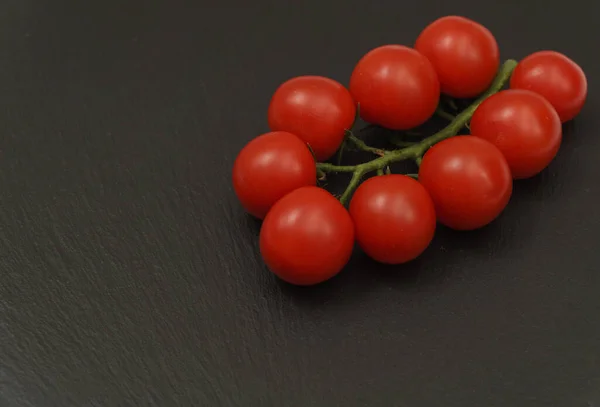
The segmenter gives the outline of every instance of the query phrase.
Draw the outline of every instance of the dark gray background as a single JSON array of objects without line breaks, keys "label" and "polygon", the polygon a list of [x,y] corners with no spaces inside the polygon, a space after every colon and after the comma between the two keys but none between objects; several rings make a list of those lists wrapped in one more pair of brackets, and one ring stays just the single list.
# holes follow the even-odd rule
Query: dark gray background
[{"label": "dark gray background", "polygon": [[[506,0],[500,3],[476,0],[430,1],[303,0],[284,5],[284,1],[129,1],[4,0],[0,4],[0,401],[2,407],[181,406],[305,407],[316,406],[423,407],[600,406],[600,254],[600,118],[598,114],[600,58],[594,43],[600,36],[597,1]],[[266,110],[271,93],[284,79],[303,74],[324,74],[347,84],[353,65],[369,48],[388,43],[411,44],[427,22],[449,13],[466,15],[490,27],[500,44],[503,58],[518,58],[547,47],[566,53],[582,65],[589,79],[589,99],[580,117],[566,129],[563,147],[554,163],[536,179],[517,183],[511,204],[499,221],[479,232],[456,233],[441,229],[423,258],[405,267],[381,268],[358,252],[343,274],[323,286],[303,290],[278,283],[262,265],[257,248],[258,223],[245,216],[231,191],[230,172],[236,153],[250,139],[266,130]]]}]

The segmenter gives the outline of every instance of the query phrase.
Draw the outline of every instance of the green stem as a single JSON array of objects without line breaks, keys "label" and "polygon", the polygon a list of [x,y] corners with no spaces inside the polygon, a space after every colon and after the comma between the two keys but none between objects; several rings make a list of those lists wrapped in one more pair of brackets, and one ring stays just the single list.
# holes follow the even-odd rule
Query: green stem
[{"label": "green stem", "polygon": [[337,165],[341,165],[342,160],[344,151],[346,147],[347,140],[345,138],[339,149],[337,154],[336,161]]},{"label": "green stem", "polygon": [[324,180],[326,176],[326,175],[325,171],[321,170],[322,169],[317,168],[317,179],[320,180]]},{"label": "green stem", "polygon": [[452,110],[455,111],[459,110],[459,109],[454,99],[450,97],[446,96],[445,95],[442,99],[445,104]]},{"label": "green stem", "polygon": [[353,143],[359,150],[372,153],[376,155],[381,156],[385,155],[385,151],[381,149],[372,147],[368,145],[362,140],[357,137],[351,132],[350,131],[346,140],[349,142]]},{"label": "green stem", "polygon": [[353,172],[353,175],[346,189],[342,195],[339,199],[342,205],[346,205],[350,197],[354,191],[360,183],[363,176],[367,172],[361,169],[358,169]]},{"label": "green stem", "polygon": [[353,172],[357,169],[358,165],[350,165],[340,166],[328,163],[317,163],[317,170],[320,170],[324,172]]},{"label": "green stem", "polygon": [[438,107],[435,113],[439,116],[447,120],[452,121],[456,118],[454,115],[444,110],[440,107]]},{"label": "green stem", "polygon": [[[456,135],[465,125],[470,119],[477,108],[485,99],[501,90],[509,78],[517,63],[515,60],[506,60],[502,66],[499,72],[487,91],[463,111],[455,116],[451,123],[435,134],[424,139],[420,142],[411,146],[402,149],[390,151],[386,151],[384,155],[371,161],[356,165],[337,166],[329,163],[318,163],[317,168],[322,171],[327,172],[351,172],[353,173],[350,183],[340,198],[341,204],[346,204],[349,198],[360,183],[365,174],[382,169],[393,163],[409,159],[413,160],[419,164],[422,157],[432,146],[446,139]],[[368,149],[366,151],[379,150],[365,145]],[[362,141],[352,135],[356,140]]]}]

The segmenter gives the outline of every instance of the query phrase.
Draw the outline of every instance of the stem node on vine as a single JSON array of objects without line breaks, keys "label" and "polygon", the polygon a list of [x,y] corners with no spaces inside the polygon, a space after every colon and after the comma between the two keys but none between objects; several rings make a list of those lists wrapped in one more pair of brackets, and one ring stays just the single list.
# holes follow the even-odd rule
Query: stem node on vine
[{"label": "stem node on vine", "polygon": [[326,172],[318,168],[317,169],[317,180],[320,181],[325,181],[326,179]]}]

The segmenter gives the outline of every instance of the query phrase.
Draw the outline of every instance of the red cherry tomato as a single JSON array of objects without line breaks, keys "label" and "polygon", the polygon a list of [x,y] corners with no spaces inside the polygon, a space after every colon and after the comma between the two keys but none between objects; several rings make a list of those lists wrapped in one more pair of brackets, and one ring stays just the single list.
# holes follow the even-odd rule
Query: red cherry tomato
[{"label": "red cherry tomato", "polygon": [[415,48],[429,59],[433,65],[438,75],[442,93],[458,98],[467,98],[474,97],[484,92],[492,82],[499,68],[499,49],[495,38],[488,29],[476,22],[466,18],[457,16],[447,16],[435,20],[424,29],[416,40]]},{"label": "red cherry tomato", "polygon": [[428,193],[422,185],[413,179],[403,175],[384,175],[371,178],[361,184],[354,194],[350,204],[349,211],[355,226],[357,240],[360,246],[367,255],[377,261],[389,264],[399,264],[407,262],[419,256],[429,245],[434,235],[436,224],[436,218],[434,205]]},{"label": "red cherry tomato", "polygon": [[326,191],[317,187],[302,187],[285,196],[274,205],[264,220],[260,233],[260,248],[263,259],[270,270],[281,279],[292,284],[301,285],[313,285],[324,281],[338,274],[347,263],[352,253],[354,242],[354,227],[348,212],[339,201]]},{"label": "red cherry tomato", "polygon": [[274,203],[288,193],[300,187],[316,184],[316,168],[314,158],[305,143],[293,134],[285,132],[271,132],[262,135],[250,141],[240,152],[235,161],[233,169],[233,184],[235,192],[245,210],[254,216],[262,220]]},{"label": "red cherry tomato", "polygon": [[467,136],[456,136],[434,145],[424,156],[419,170],[419,180],[428,191],[434,203],[438,220],[444,225],[457,230],[473,230],[484,226],[493,221],[508,204],[512,191],[512,178],[508,164],[499,149],[487,141],[477,137]]},{"label": "red cherry tomato", "polygon": [[587,96],[587,81],[583,70],[573,61],[564,55],[553,51],[541,51],[532,54],[520,61],[511,76],[510,85],[511,89],[524,89],[533,91],[545,97],[556,110],[563,122],[571,120],[581,111]]},{"label": "red cherry tomato", "polygon": [[405,130],[419,126],[429,119],[435,111],[439,101],[439,82],[436,72],[428,59],[414,49],[398,45],[388,45],[371,50],[357,64],[352,74],[350,82],[350,92],[360,106],[360,114],[365,121],[395,130]]},{"label": "red cherry tomato", "polygon": [[318,161],[328,160],[337,151],[345,137],[345,130],[350,129],[356,116],[356,105],[349,92],[343,85],[331,79],[317,76],[302,76],[288,80],[277,89],[271,100],[268,111],[268,122],[272,131],[287,131],[295,134],[311,146]]},{"label": "red cherry tomato", "polygon": [[550,103],[541,96],[533,92],[524,90],[506,90],[491,96],[480,105],[472,116],[470,127],[471,135],[485,139],[495,145],[502,152],[508,163],[514,179],[522,179],[532,177],[546,168],[556,155],[559,149],[562,138],[562,128],[560,118]]}]

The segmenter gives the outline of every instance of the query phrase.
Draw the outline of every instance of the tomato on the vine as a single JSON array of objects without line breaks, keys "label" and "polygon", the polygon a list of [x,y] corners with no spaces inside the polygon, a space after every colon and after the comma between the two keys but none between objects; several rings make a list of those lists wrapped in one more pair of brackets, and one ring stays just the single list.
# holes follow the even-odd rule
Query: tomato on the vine
[{"label": "tomato on the vine", "polygon": [[278,201],[267,215],[260,230],[260,250],[265,263],[272,272],[284,281],[298,285],[312,285],[325,281],[339,273],[349,260],[354,246],[354,226],[348,211],[328,192],[318,187],[302,187],[290,193]]},{"label": "tomato on the vine", "polygon": [[435,145],[424,155],[419,171],[419,180],[425,187],[431,196],[434,203],[438,220],[444,225],[457,230],[473,230],[484,226],[496,219],[509,202],[512,191],[512,178],[508,163],[498,148],[489,142],[478,137],[466,136],[454,136]]},{"label": "tomato on the vine", "polygon": [[361,184],[355,192],[350,204],[349,211],[355,225],[356,237],[358,244],[368,256],[379,262],[389,264],[399,264],[407,262],[416,258],[427,248],[433,238],[436,226],[436,216],[433,202],[425,188],[418,182],[413,179],[403,175],[392,174],[373,177]]},{"label": "tomato on the vine", "polygon": [[525,90],[505,90],[489,97],[478,107],[472,117],[470,124],[471,135],[485,139],[495,145],[502,152],[508,163],[514,179],[522,179],[531,177],[537,174],[547,167],[557,154],[562,140],[562,128],[560,119],[557,113],[550,103],[543,97],[533,92]]},{"label": "tomato on the vine", "polygon": [[361,117],[366,121],[392,130],[405,130],[419,126],[429,119],[435,111],[439,101],[440,89],[438,77],[432,65],[428,59],[414,49],[398,45],[388,45],[373,49],[361,58],[352,74],[350,82],[350,92],[360,106]]},{"label": "tomato on the vine", "polygon": [[556,110],[562,122],[570,121],[581,111],[587,96],[587,81],[584,73],[580,66],[563,54],[553,51],[540,51],[532,54],[520,61],[511,76],[510,85],[511,89],[524,89],[533,91],[545,97]]},{"label": "tomato on the vine", "polygon": [[467,98],[474,97],[485,91],[494,79],[500,63],[498,46],[496,40],[490,31],[479,23],[460,16],[447,16],[438,19],[428,25],[418,37],[415,43],[415,48],[429,59],[437,72],[440,82],[441,92],[455,98]]},{"label": "tomato on the vine", "polygon": [[274,203],[288,193],[300,187],[314,185],[316,184],[316,168],[314,159],[306,144],[293,134],[286,132],[270,132],[262,135],[250,141],[239,153],[234,163],[232,179],[235,192],[245,210],[254,216],[262,220]]},{"label": "tomato on the vine", "polygon": [[356,116],[356,105],[349,91],[338,82],[328,78],[317,76],[300,76],[289,80],[280,85],[272,97],[268,110],[268,122],[272,131],[287,131],[293,133],[309,144],[318,160],[323,161],[333,156],[345,138],[346,130],[350,130]]}]

